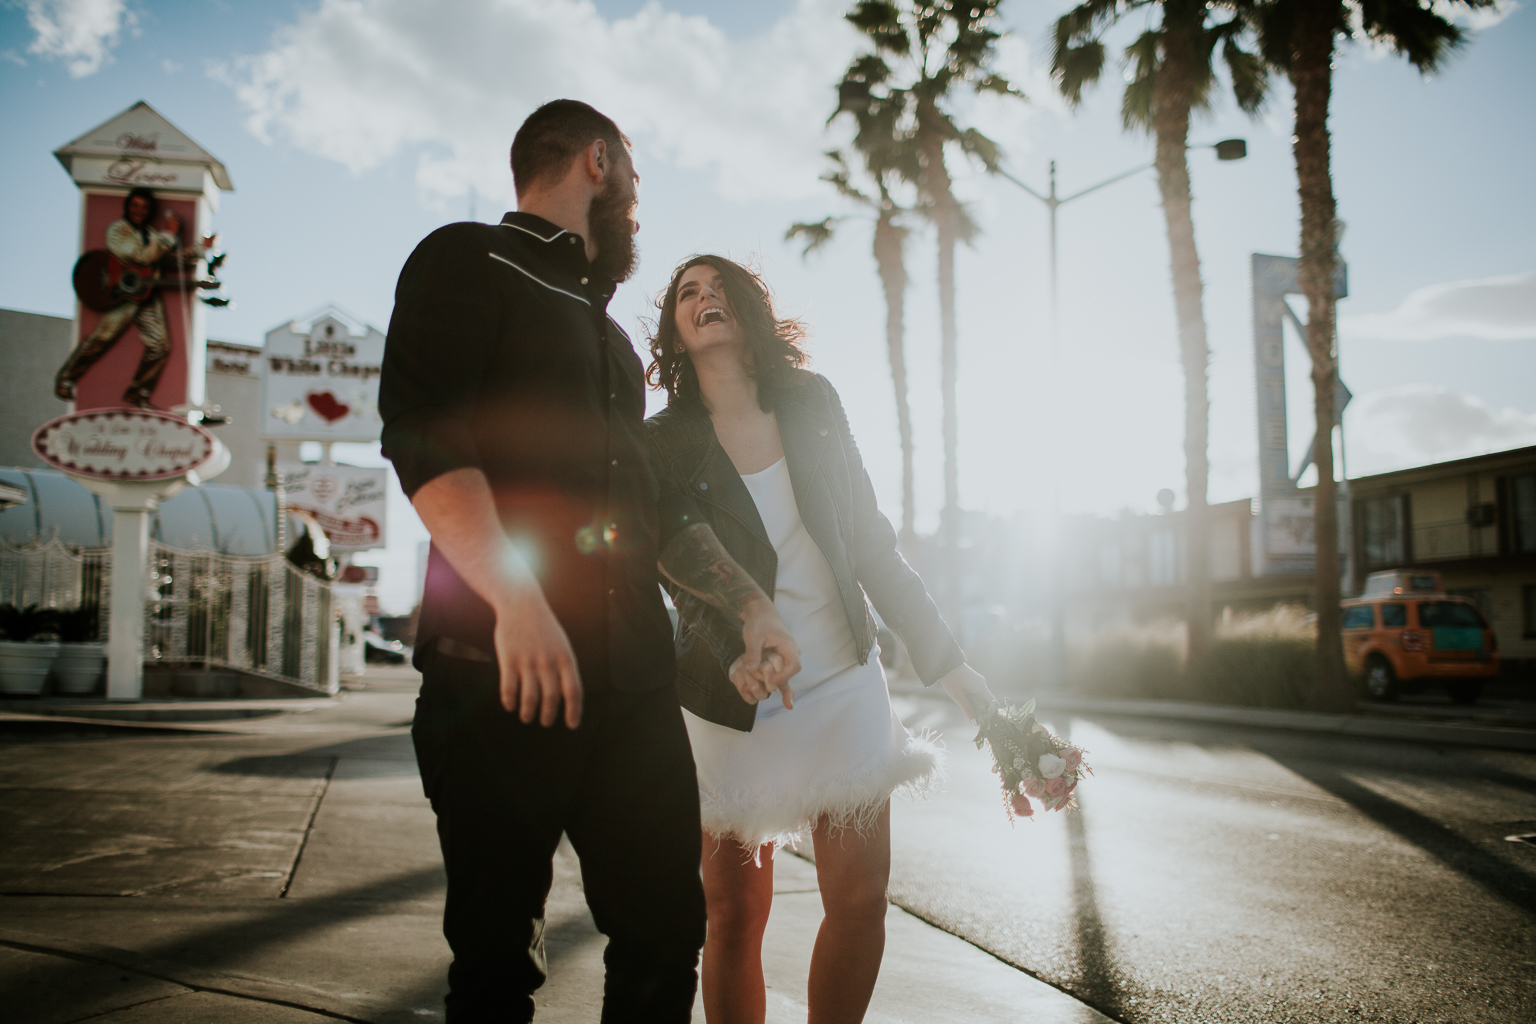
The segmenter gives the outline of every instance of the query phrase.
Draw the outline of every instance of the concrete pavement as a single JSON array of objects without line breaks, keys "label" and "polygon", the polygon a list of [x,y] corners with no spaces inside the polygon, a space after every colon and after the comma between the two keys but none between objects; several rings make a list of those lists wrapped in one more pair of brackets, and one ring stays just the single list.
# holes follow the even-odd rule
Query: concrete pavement
[{"label": "concrete pavement", "polygon": [[[160,711],[119,727],[73,708],[0,715],[0,918],[0,1001],[10,1021],[56,1024],[90,1018],[104,1022],[411,1021],[439,1019],[448,952],[439,932],[443,881],[430,810],[421,794],[407,731],[417,679],[408,670],[384,669],[361,692],[263,718],[231,706],[229,718],[178,724]],[[1093,1024],[1110,1020],[1071,997],[899,908],[890,908],[886,960],[868,1020],[877,1022],[958,1020]],[[584,907],[575,857],[562,847],[548,910],[549,983],[538,994],[541,1022],[594,1021],[600,1007],[602,942]],[[770,1023],[805,1020],[804,990],[812,941],[821,916],[812,864],[781,853],[765,954]]]}]

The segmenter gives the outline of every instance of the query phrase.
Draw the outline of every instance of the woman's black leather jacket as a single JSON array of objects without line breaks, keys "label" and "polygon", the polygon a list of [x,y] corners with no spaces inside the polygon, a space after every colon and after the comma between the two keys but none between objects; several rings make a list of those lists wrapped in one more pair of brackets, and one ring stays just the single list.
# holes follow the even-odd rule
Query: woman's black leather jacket
[{"label": "woman's black leather jacket", "polygon": [[[964,662],[964,657],[920,579],[897,551],[895,532],[880,510],[835,389],[823,376],[799,370],[790,386],[777,390],[773,406],[801,519],[833,570],[862,664],[875,647],[875,626],[865,595],[905,644],[918,674],[926,686]],[[646,421],[661,486],[660,537],[663,546],[682,528],[701,521],[710,525],[728,553],[773,597],[778,559],[747,488],[717,439],[707,411],[695,402],[675,402]],[[751,731],[756,713],[729,681],[726,669],[744,649],[740,623],[667,581],[666,586],[680,612],[676,641],[679,698],[682,706],[707,720],[742,731]]]}]

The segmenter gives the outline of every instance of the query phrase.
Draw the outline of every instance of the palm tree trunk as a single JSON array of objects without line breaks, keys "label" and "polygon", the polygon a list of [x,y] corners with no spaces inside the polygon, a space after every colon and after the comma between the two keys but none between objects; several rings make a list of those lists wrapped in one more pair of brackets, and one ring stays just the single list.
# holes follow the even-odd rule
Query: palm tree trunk
[{"label": "palm tree trunk", "polygon": [[886,333],[890,366],[895,396],[899,435],[902,454],[902,517],[899,537],[905,546],[914,536],[915,495],[913,438],[904,353],[904,296],[907,280],[904,264],[904,229],[893,222],[894,210],[881,207],[874,234],[873,250],[882,283],[887,306]]},{"label": "palm tree trunk", "polygon": [[962,600],[963,571],[960,548],[960,510],[958,496],[957,340],[955,298],[954,257],[959,234],[959,212],[943,156],[944,140],[943,121],[932,101],[920,98],[917,109],[918,147],[923,164],[923,191],[930,202],[937,235],[938,288],[940,301],[942,421],[944,457],[944,503],[941,519],[941,533],[945,556],[946,580],[943,610],[951,626],[959,631]]},{"label": "palm tree trunk", "polygon": [[1295,93],[1295,136],[1293,145],[1301,208],[1301,236],[1298,278],[1309,307],[1306,341],[1312,365],[1316,436],[1313,459],[1318,475],[1314,504],[1315,580],[1314,599],[1318,631],[1315,681],[1307,703],[1314,709],[1348,710],[1353,701],[1347,689],[1342,655],[1338,526],[1332,440],[1338,375],[1335,336],[1336,209],[1331,187],[1330,140],[1327,122],[1331,93],[1331,72],[1336,26],[1337,0],[1305,0],[1297,4],[1290,75]]},{"label": "palm tree trunk", "polygon": [[1165,6],[1165,55],[1155,81],[1153,124],[1156,141],[1156,167],[1170,248],[1170,261],[1186,401],[1185,432],[1186,495],[1184,542],[1189,606],[1187,613],[1188,664],[1194,665],[1207,649],[1211,620],[1207,499],[1208,482],[1209,352],[1203,309],[1203,288],[1192,220],[1192,202],[1187,161],[1187,142],[1193,86],[1193,71],[1199,58],[1197,34],[1205,10],[1194,7],[1191,26],[1172,25],[1175,10]]}]

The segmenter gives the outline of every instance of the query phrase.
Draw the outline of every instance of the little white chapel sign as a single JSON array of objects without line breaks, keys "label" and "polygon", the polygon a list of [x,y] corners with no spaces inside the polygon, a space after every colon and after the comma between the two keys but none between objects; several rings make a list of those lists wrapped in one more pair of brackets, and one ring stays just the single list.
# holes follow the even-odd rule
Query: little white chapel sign
[{"label": "little white chapel sign", "polygon": [[148,481],[171,479],[206,466],[218,449],[218,442],[208,430],[171,414],[139,409],[105,409],[65,415],[44,424],[33,434],[32,448],[48,465],[78,475],[109,480]]}]

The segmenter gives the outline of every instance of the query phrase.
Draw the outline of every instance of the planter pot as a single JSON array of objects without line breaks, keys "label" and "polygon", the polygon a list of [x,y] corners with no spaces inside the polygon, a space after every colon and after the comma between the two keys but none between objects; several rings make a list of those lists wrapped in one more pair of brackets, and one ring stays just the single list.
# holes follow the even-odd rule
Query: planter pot
[{"label": "planter pot", "polygon": [[7,641],[0,641],[0,694],[15,695],[36,695],[41,693],[60,646],[58,643],[38,643]]},{"label": "planter pot", "polygon": [[63,694],[84,695],[92,694],[97,690],[103,676],[106,663],[106,645],[102,643],[61,643],[52,670],[56,691]]}]

